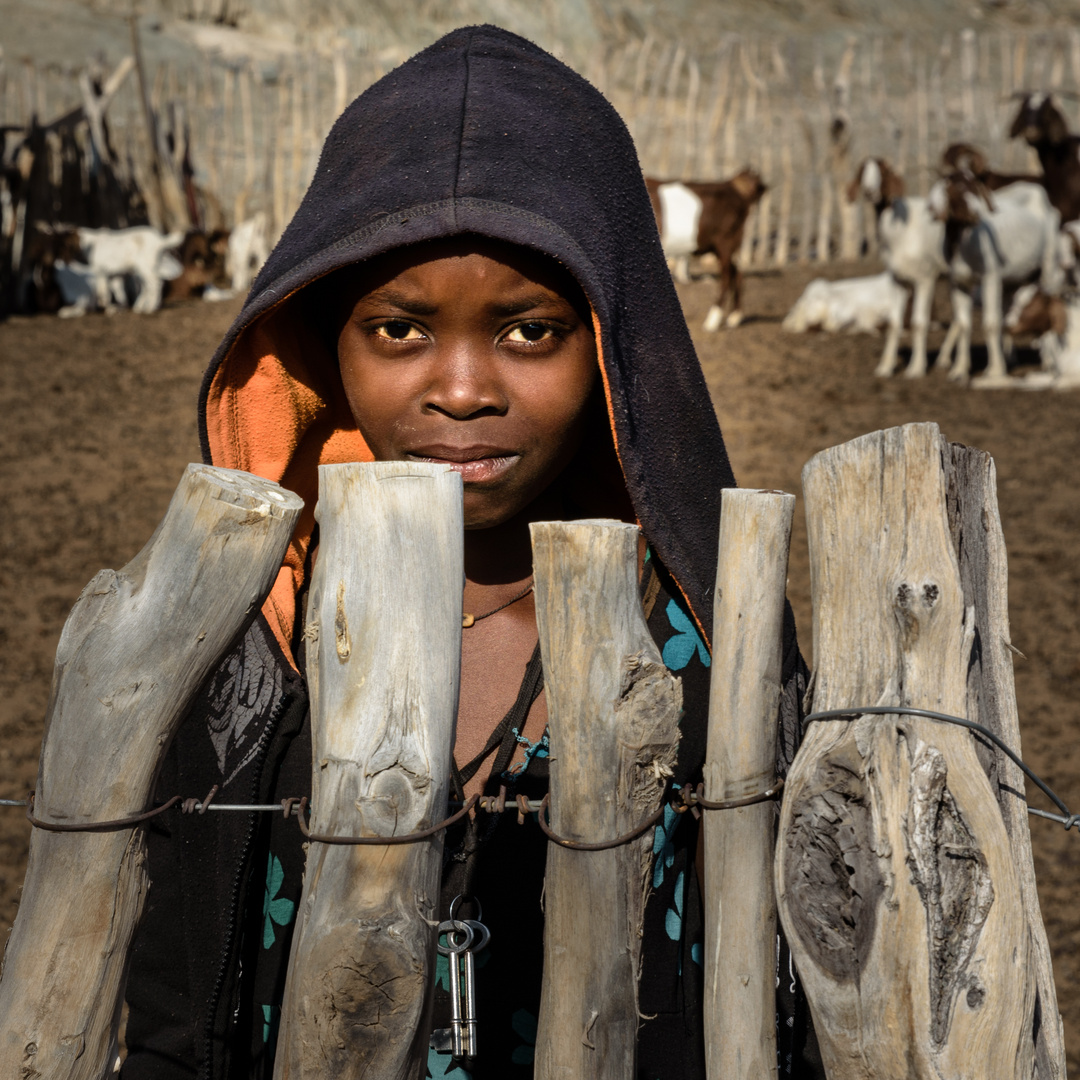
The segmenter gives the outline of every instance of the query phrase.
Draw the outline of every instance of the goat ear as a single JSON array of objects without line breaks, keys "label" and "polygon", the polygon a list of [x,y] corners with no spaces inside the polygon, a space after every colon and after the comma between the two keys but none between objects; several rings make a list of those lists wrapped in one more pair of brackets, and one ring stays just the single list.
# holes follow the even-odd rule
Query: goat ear
[{"label": "goat ear", "polygon": [[51,236],[56,234],[56,231],[50,223],[40,220],[35,220],[33,223],[35,230],[42,234]]}]

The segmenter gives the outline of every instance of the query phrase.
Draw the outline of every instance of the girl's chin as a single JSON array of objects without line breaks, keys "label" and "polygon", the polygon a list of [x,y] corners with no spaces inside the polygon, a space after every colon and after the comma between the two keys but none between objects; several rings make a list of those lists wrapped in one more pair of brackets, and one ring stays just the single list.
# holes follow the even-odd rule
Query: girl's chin
[{"label": "girl's chin", "polygon": [[466,530],[479,530],[492,528],[505,524],[517,516],[528,502],[522,504],[515,500],[511,503],[477,496],[471,493],[466,489],[464,501],[464,526]]}]

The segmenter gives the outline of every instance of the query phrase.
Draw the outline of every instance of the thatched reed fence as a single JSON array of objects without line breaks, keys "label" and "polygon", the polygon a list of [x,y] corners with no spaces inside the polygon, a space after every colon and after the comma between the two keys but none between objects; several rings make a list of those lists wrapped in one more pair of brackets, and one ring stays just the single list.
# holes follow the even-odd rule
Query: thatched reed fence
[{"label": "thatched reed fence", "polygon": [[[727,36],[701,47],[652,35],[596,50],[582,70],[610,98],[631,127],[646,173],[665,178],[721,179],[748,164],[761,171],[770,188],[748,231],[743,261],[760,266],[856,256],[872,239],[860,208],[848,208],[842,192],[861,157],[884,155],[900,170],[914,193],[927,191],[940,153],[951,141],[973,141],[1002,170],[1031,168],[1027,148],[1008,139],[1013,92],[1024,87],[1080,94],[1080,28],[1051,32],[977,32],[969,30],[932,39],[878,35],[806,39]],[[104,120],[118,185],[134,196],[126,217],[169,227],[230,225],[259,210],[267,212],[276,236],[297,207],[315,169],[319,148],[333,121],[350,99],[404,58],[403,51],[296,53],[275,61],[233,62],[208,57],[200,67],[146,66],[116,86]],[[69,136],[45,138],[39,176],[56,187],[66,166],[87,190],[96,172],[92,118],[79,125],[79,109],[88,98],[88,81],[100,87],[110,72],[0,60],[0,124],[5,125],[4,173],[17,171],[17,134],[68,117]],[[181,196],[161,190],[154,170],[175,175]],[[4,204],[5,232],[10,233],[17,207]],[[53,197],[55,212],[67,211],[69,202]]]}]

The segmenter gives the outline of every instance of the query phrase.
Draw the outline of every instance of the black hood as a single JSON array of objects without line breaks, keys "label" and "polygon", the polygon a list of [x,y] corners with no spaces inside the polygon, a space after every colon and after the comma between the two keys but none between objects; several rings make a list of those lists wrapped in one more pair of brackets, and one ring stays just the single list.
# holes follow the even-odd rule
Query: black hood
[{"label": "black hood", "polygon": [[272,462],[265,449],[245,450],[246,427],[234,415],[254,399],[243,388],[267,380],[267,356],[283,351],[276,339],[286,332],[274,321],[284,299],[333,270],[407,244],[467,232],[534,248],[563,264],[581,285],[594,312],[609,410],[626,487],[644,532],[710,638],[721,489],[735,484],[717,421],[666,263],[633,142],[618,113],[592,85],[534,44],[492,25],[457,29],[371,86],[344,111],[327,138],[311,187],[251,289],[244,308],[213,359],[201,396],[201,434],[206,459],[266,474],[293,487],[299,457],[306,467],[346,455],[348,417],[333,402],[333,374],[311,370],[325,361],[278,361],[290,381],[295,432],[287,464]]}]

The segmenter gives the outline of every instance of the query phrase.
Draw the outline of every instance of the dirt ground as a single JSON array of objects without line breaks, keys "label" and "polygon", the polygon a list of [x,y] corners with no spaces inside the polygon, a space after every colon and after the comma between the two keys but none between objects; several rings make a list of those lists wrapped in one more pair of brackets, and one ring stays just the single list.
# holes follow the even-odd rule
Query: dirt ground
[{"label": "dirt ground", "polygon": [[[120,568],[153,531],[186,462],[199,458],[194,405],[201,371],[239,305],[193,303],[148,316],[13,319],[0,326],[0,453],[7,464],[0,490],[0,798],[20,798],[32,787],[55,647],[66,614],[84,584],[102,567]],[[997,461],[1001,515],[1010,557],[1012,640],[1027,659],[1016,658],[1016,680],[1025,757],[1074,808],[1080,808],[1080,741],[1077,737],[1076,699],[1080,691],[1080,482],[1080,391],[1066,394],[974,391],[951,384],[937,371],[922,381],[876,380],[872,374],[881,341],[863,336],[786,335],[778,323],[813,273],[802,267],[748,277],[744,306],[750,318],[737,331],[695,336],[740,484],[800,492],[800,470],[813,453],[868,431],[914,421],[936,420],[947,437],[990,451]],[[1080,835],[1032,818],[1036,867],[1073,1072],[1080,1068],[1080,913],[1075,902],[1080,882]],[[6,929],[16,913],[29,832],[20,810],[0,808],[0,920]],[[789,585],[806,653],[811,651],[805,528],[797,511]],[[690,325],[701,325],[714,285],[701,281],[682,290]],[[828,277],[871,272],[872,268],[830,266]]]}]

